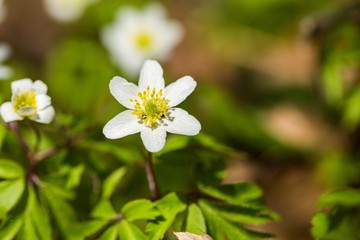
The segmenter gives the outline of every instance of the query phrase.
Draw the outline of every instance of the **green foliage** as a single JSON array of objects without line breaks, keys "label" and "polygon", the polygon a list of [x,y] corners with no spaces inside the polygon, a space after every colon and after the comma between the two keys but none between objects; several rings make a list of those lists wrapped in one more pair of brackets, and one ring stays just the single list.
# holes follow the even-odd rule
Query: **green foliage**
[{"label": "green foliage", "polygon": [[[59,101],[59,107],[67,112],[71,112],[82,113],[91,112],[96,119],[99,110],[103,114],[102,110],[98,109],[101,106],[97,105],[102,101],[103,92],[108,90],[108,82],[115,74],[114,70],[108,60],[104,51],[93,41],[82,39],[70,39],[62,43],[53,53],[48,62],[47,70],[47,74],[49,81],[49,88],[54,90],[50,93]],[[69,93],[78,93],[76,94],[67,94]],[[80,52],[83,54],[78,54]]]},{"label": "green foliage", "polygon": [[205,232],[207,232],[205,219],[203,214],[201,210],[197,204],[193,203],[192,203],[188,205],[186,218],[185,223],[185,229],[188,233],[189,232],[201,235],[202,234]]},{"label": "green foliage", "polygon": [[6,130],[5,126],[0,124],[0,150],[2,149],[2,145],[5,137],[6,137]]},{"label": "green foliage", "polygon": [[327,193],[322,196],[319,201],[319,206],[327,209],[326,211],[322,211],[315,214],[312,220],[312,224],[313,226],[311,232],[314,238],[321,240],[322,239],[355,239],[359,236],[360,222],[358,217],[360,213],[360,192],[358,189],[344,188]]},{"label": "green foliage", "polygon": [[153,220],[160,216],[160,212],[159,211],[155,209],[155,205],[150,200],[142,199],[140,200],[136,200],[129,203],[124,206],[121,211],[123,214],[125,219],[129,220],[130,221],[134,221],[140,219]]},{"label": "green foliage", "polygon": [[0,181],[0,214],[1,212],[0,219],[6,216],[5,214],[11,210],[16,204],[20,199],[24,191],[25,187],[24,171],[21,166],[14,162],[10,160],[0,160],[0,179],[3,181]]},{"label": "green foliage", "polygon": [[109,175],[104,181],[103,187],[102,198],[106,199],[110,198],[114,191],[114,188],[115,190],[117,184],[119,184],[126,173],[127,169],[123,167],[118,169]]},{"label": "green foliage", "polygon": [[[339,151],[333,151],[335,152],[330,152],[326,154],[321,162],[319,173],[320,173],[320,176],[329,188],[337,188],[343,186],[349,185],[350,184],[354,184],[360,180],[360,163],[355,159],[351,156],[347,156],[346,153]],[[333,176],[330,178],[327,176]]]},{"label": "green foliage", "polygon": [[170,193],[164,197],[156,202],[156,206],[163,216],[150,222],[146,228],[149,233],[149,239],[151,240],[162,239],[169,228],[172,224],[178,214],[186,209],[186,204],[180,198],[176,193]]},{"label": "green foliage", "polygon": [[236,236],[246,239],[259,239],[272,237],[269,234],[255,231],[248,228],[242,224],[262,224],[280,219],[277,215],[265,207],[259,199],[262,194],[261,190],[255,184],[247,183],[239,183],[241,184],[225,185],[221,185],[218,187],[201,187],[201,191],[204,195],[198,202],[200,208],[204,216],[209,229],[209,234],[217,239],[232,239]]}]

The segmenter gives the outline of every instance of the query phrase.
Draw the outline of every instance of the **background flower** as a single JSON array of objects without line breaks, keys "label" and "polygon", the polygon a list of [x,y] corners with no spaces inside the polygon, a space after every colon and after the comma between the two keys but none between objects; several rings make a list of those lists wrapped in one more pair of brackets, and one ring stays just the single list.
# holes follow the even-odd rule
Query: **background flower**
[{"label": "background flower", "polygon": [[29,79],[23,79],[15,81],[11,82],[12,95],[11,102],[6,102],[1,105],[0,109],[0,113],[5,122],[8,122],[20,120],[27,118],[40,123],[50,123],[54,117],[55,113],[54,109],[51,105],[51,98],[47,94],[47,86],[41,81],[37,79],[34,83]]},{"label": "background flower", "polygon": [[143,10],[139,10],[133,7],[126,7],[122,8],[117,12],[115,21],[110,26],[105,27],[101,33],[101,37],[104,45],[108,50],[114,62],[123,70],[129,74],[136,74],[146,59],[153,59],[161,61],[165,60],[170,56],[171,52],[181,39],[182,35],[182,28],[178,22],[167,20],[165,8],[159,4],[152,3],[146,6]]},{"label": "background flower", "polygon": [[9,67],[1,64],[5,61],[6,61],[11,53],[11,49],[9,45],[5,43],[0,43],[0,80],[4,79],[8,79],[12,74],[12,69]]},{"label": "background flower", "polygon": [[99,0],[45,0],[45,9],[50,16],[57,21],[62,22],[70,22],[76,20],[81,17],[84,12],[88,6],[98,1]]},{"label": "background flower", "polygon": [[163,70],[157,61],[147,60],[144,64],[141,70],[138,87],[122,78],[118,77],[114,77],[110,83],[110,90],[113,95],[121,104],[130,109],[119,114],[109,121],[104,127],[103,132],[106,137],[112,139],[119,138],[140,132],[142,140],[147,150],[151,152],[158,152],[164,147],[166,139],[166,132],[185,135],[194,135],[198,134],[201,128],[200,123],[192,116],[182,109],[174,107],[182,102],[186,97],[192,93],[196,86],[196,82],[191,77],[187,76],[179,79],[165,88],[164,87]]}]

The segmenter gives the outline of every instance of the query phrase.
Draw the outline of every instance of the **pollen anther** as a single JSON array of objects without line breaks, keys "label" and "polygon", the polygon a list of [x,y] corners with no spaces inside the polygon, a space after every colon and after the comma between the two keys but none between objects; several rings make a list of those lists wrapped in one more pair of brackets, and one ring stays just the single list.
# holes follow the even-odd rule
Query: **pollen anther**
[{"label": "pollen anther", "polygon": [[22,115],[26,116],[31,115],[35,112],[37,108],[36,101],[36,97],[35,92],[31,91],[27,91],[23,93],[18,95],[15,95],[13,99],[13,107],[15,112],[17,112]]},{"label": "pollen anther", "polygon": [[161,89],[157,91],[155,88],[151,88],[148,86],[145,91],[137,93],[138,99],[130,99],[131,102],[134,102],[134,109],[132,113],[138,117],[140,122],[145,124],[151,128],[155,128],[162,124],[164,119],[168,114],[169,107],[168,104],[171,101],[163,97],[163,90]]}]

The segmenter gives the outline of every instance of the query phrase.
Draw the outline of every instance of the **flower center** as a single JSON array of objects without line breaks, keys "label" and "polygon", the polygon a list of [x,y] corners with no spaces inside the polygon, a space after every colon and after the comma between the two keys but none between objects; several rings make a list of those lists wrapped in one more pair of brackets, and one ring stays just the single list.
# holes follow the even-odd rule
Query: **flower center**
[{"label": "flower center", "polygon": [[140,100],[130,99],[130,101],[134,102],[134,109],[133,114],[138,116],[139,120],[143,123],[145,123],[148,127],[152,128],[156,128],[158,126],[163,122],[163,118],[168,115],[169,105],[168,107],[169,100],[163,97],[163,91],[162,89],[158,91],[154,88],[152,89],[148,86],[145,91],[137,93]]},{"label": "flower center", "polygon": [[143,50],[148,50],[150,47],[152,43],[152,39],[150,35],[148,33],[142,32],[141,33],[137,35],[136,39],[136,43],[139,48]]},{"label": "flower center", "polygon": [[33,115],[36,111],[37,106],[36,105],[36,96],[34,92],[32,91],[27,91],[19,95],[16,95],[13,100],[13,105],[14,111],[23,116],[29,116]]}]

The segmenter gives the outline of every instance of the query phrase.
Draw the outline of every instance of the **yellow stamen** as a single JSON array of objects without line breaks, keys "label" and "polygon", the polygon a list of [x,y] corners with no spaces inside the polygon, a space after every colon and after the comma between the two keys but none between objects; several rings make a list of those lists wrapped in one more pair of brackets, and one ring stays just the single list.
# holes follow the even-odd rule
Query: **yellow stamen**
[{"label": "yellow stamen", "polygon": [[155,128],[162,123],[163,119],[168,115],[169,105],[168,107],[169,100],[163,97],[163,91],[162,89],[158,91],[154,88],[152,89],[148,86],[145,91],[138,93],[139,100],[134,99],[130,99],[130,101],[134,102],[134,109],[133,114],[138,116],[139,120],[143,123],[145,123],[148,127]]},{"label": "yellow stamen", "polygon": [[[37,108],[36,103],[36,96],[34,92],[32,91],[27,91],[19,95],[16,95],[13,100],[13,107],[15,112],[18,112],[19,110],[25,114],[23,115],[28,115],[25,113],[33,113],[36,109]],[[22,111],[22,110],[26,110],[27,111]]]},{"label": "yellow stamen", "polygon": [[152,43],[152,39],[150,35],[147,33],[143,32],[139,34],[138,34],[136,38],[136,43],[139,48],[143,50],[148,50],[150,47]]}]

